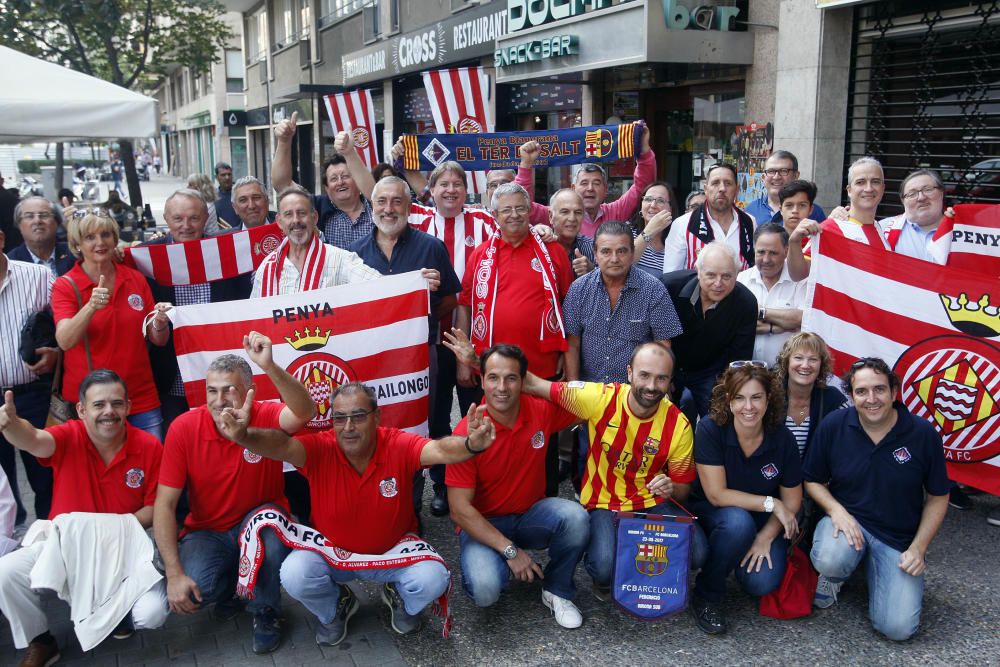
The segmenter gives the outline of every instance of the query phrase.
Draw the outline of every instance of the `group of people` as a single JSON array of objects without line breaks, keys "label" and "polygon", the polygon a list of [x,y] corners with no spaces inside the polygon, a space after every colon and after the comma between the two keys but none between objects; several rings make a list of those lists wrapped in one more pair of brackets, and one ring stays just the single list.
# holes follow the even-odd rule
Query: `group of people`
[{"label": "group of people", "polygon": [[[721,607],[729,574],[753,597],[776,591],[800,536],[820,577],[814,605],[828,608],[860,562],[865,562],[873,627],[890,639],[905,640],[919,628],[926,551],[944,518],[950,490],[939,434],[898,402],[899,381],[884,360],[862,357],[843,377],[844,393],[831,384],[831,354],[820,335],[800,331],[811,235],[834,232],[871,244],[887,236],[874,214],[885,188],[881,167],[871,157],[857,161],[849,171],[848,206],[826,218],[792,154],[778,150],[766,162],[767,194],[745,210],[736,206],[737,172],[730,164],[715,164],[676,220],[673,188],[656,178],[655,156],[644,133],[632,185],[617,201],[607,203],[608,177],[598,164],[582,164],[572,186],[553,193],[547,205],[534,201],[535,142],[520,146],[520,169],[489,171],[482,206],[467,205],[466,174],[460,164],[446,161],[429,174],[375,175],[365,167],[348,131],[336,136],[336,155],[323,165],[325,191],[314,195],[290,180],[295,115],[277,125],[270,184],[279,195],[270,211],[270,188],[250,175],[234,182],[230,166],[218,164],[216,202],[200,189],[179,189],[165,201],[166,236],[151,243],[187,242],[207,236],[212,212],[235,231],[277,221],[285,237],[254,273],[191,285],[161,285],[120,263],[117,224],[97,210],[82,210],[67,221],[67,243],[55,242],[58,209],[38,196],[21,201],[14,214],[25,245],[0,256],[0,457],[23,523],[13,457],[19,448],[35,498],[35,514],[56,527],[29,531],[21,548],[0,559],[0,604],[26,665],[49,664],[59,653],[31,581],[51,539],[71,544],[64,568],[93,567],[99,536],[115,531],[123,556],[91,575],[121,582],[108,602],[73,596],[95,641],[162,625],[168,613],[191,613],[211,605],[216,618],[252,613],[254,652],[271,652],[281,644],[281,586],[318,618],[317,643],[338,645],[359,605],[347,581],[379,581],[394,631],[409,634],[449,589],[449,566],[419,536],[424,467],[434,483],[431,514],[450,517],[459,530],[461,585],[476,606],[492,606],[512,579],[541,582],[542,602],[564,629],[581,626],[574,574],[581,560],[599,599],[612,595],[615,512],[694,513],[692,613],[699,628],[714,635],[728,629]],[[354,381],[335,389],[330,431],[302,430],[316,409],[308,391],[273,360],[268,336],[248,331],[243,355],[219,355],[207,369],[205,405],[191,410],[174,351],[169,308],[294,293],[420,270],[429,286],[430,435],[421,437],[384,425],[373,389]],[[885,250],[921,255],[943,212],[943,187],[935,173],[921,169],[903,181],[899,244]],[[260,518],[278,515],[320,532],[338,558],[359,558],[350,568],[315,550],[294,548],[265,528],[257,555],[241,552]],[[36,348],[31,364],[17,350],[24,322],[51,304],[55,344]],[[59,366],[62,397],[75,405],[78,418],[46,429],[53,372]],[[249,358],[280,393],[280,402],[258,402]],[[75,524],[73,512],[118,515],[115,524]],[[559,498],[560,472],[572,475],[578,499]],[[147,566],[154,552],[150,526],[161,580],[151,584]],[[548,550],[544,568],[529,552]],[[450,423],[455,399],[464,419]]]}]

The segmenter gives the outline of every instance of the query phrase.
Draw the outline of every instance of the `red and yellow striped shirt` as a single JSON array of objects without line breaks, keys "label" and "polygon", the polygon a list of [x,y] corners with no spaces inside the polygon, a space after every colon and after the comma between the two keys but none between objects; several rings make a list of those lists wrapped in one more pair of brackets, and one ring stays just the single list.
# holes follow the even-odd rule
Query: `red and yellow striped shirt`
[{"label": "red and yellow striped shirt", "polygon": [[676,483],[692,483],[695,478],[692,430],[687,418],[665,397],[655,415],[647,419],[640,419],[628,408],[629,384],[569,383],[552,383],[551,400],[565,409],[588,422],[590,448],[588,452],[579,501],[588,509],[603,509],[623,511],[637,511],[649,508],[663,501],[646,488],[646,483],[662,471]]}]

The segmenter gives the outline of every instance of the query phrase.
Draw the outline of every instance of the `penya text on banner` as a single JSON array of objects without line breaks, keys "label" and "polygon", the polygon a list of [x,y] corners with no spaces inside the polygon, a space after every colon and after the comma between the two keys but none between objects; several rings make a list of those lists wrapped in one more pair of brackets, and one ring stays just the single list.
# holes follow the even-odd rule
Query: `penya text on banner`
[{"label": "penya text on banner", "polygon": [[540,150],[535,166],[540,168],[573,165],[585,162],[606,162],[637,156],[645,127],[643,120],[620,125],[607,125],[533,131],[482,133],[463,133],[408,135],[401,137],[405,153],[395,163],[396,168],[411,171],[429,171],[446,161],[456,161],[468,170],[513,169],[518,167],[520,160],[518,147],[529,141],[538,142]]}]

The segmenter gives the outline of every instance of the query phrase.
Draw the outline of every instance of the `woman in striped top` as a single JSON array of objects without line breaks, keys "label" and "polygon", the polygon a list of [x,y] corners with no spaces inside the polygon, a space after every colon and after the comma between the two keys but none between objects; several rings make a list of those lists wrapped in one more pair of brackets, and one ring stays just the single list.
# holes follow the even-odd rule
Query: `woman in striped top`
[{"label": "woman in striped top", "polygon": [[832,357],[824,340],[814,333],[802,332],[792,337],[786,342],[777,359],[778,376],[784,387],[786,399],[786,411],[784,423],[796,438],[800,456],[804,458],[815,429],[827,414],[846,405],[848,400],[838,389],[827,385],[827,379],[832,372]]},{"label": "woman in striped top", "polygon": [[672,186],[664,181],[655,181],[645,188],[639,208],[631,220],[635,241],[634,266],[659,277],[663,271],[664,242],[672,220],[672,212],[677,208]]}]

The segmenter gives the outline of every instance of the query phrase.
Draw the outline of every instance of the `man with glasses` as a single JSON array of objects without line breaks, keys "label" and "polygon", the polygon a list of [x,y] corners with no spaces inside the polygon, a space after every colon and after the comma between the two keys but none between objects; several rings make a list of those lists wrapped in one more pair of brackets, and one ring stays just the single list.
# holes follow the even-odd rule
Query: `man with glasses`
[{"label": "man with glasses", "polygon": [[841,587],[864,560],[869,598],[869,616],[875,629],[893,641],[904,641],[915,634],[919,626],[926,568],[925,554],[947,513],[949,486],[941,437],[930,423],[914,415],[898,399],[899,379],[881,358],[863,358],[853,364],[842,379],[854,406],[831,413],[817,428],[803,466],[806,492],[827,514],[816,526],[810,558],[820,576],[813,605],[824,610],[834,605]]},{"label": "man with glasses", "polygon": [[[154,533],[167,579],[164,602],[173,613],[190,614],[215,602],[214,617],[225,620],[238,613],[239,607],[233,604],[239,561],[238,539],[247,517],[263,506],[273,506],[288,512],[281,464],[252,453],[225,436],[220,427],[223,410],[237,406],[245,407],[251,427],[280,429],[295,434],[314,416],[315,406],[305,387],[273,360],[270,338],[252,331],[243,340],[245,355],[265,373],[281,396],[281,402],[246,401],[255,386],[250,364],[241,356],[225,354],[212,361],[206,373],[206,404],[177,417],[167,433],[153,514]],[[246,606],[253,616],[253,650],[260,655],[275,650],[281,642],[279,568],[288,550],[270,530],[264,534],[265,557],[254,598]],[[190,507],[178,539],[176,511],[182,492],[186,488]]]},{"label": "man with glasses", "polygon": [[692,425],[708,413],[711,393],[719,375],[731,361],[753,358],[758,311],[757,301],[752,292],[736,280],[742,263],[736,250],[723,240],[705,244],[697,258],[695,271],[682,270],[664,274],[661,279],[669,292],[684,333],[672,339],[672,349],[676,356],[676,367],[674,371],[674,397]]},{"label": "man with glasses", "polygon": [[317,617],[316,643],[332,647],[345,640],[349,620],[361,604],[347,583],[358,579],[382,584],[381,597],[390,610],[390,626],[399,634],[411,634],[420,628],[422,610],[449,590],[451,575],[441,559],[432,557],[407,565],[392,564],[383,556],[416,533],[417,522],[412,501],[412,480],[417,470],[432,465],[462,462],[489,449],[497,433],[491,421],[484,419],[484,410],[472,408],[467,415],[468,437],[452,436],[435,440],[380,425],[381,416],[374,389],[356,381],[339,386],[332,394],[332,431],[293,437],[278,429],[248,429],[248,416],[241,406],[227,411],[227,436],[257,455],[290,463],[303,470],[310,482],[313,506],[317,508],[313,523],[328,545],[364,558],[372,566],[359,569],[335,569],[317,552],[295,549],[286,558],[281,569],[281,585]]},{"label": "man with glasses", "polygon": [[15,208],[14,213],[15,223],[18,227],[24,242],[7,253],[9,259],[19,261],[29,262],[46,266],[56,277],[63,275],[73,267],[75,260],[66,243],[57,241],[57,230],[62,221],[61,217],[51,203],[42,197],[33,196],[20,201]]},{"label": "man with glasses", "polygon": [[[763,178],[766,191],[757,199],[747,205],[745,211],[755,219],[759,226],[768,222],[782,223],[781,201],[779,195],[783,186],[799,178],[798,160],[795,155],[788,151],[780,150],[773,152],[766,160],[763,172]],[[812,220],[821,221],[827,218],[822,208],[813,203],[811,211],[807,217]]]},{"label": "man with glasses", "polygon": [[[342,132],[337,135],[334,146],[336,154],[322,164],[323,182],[325,190],[324,195],[308,195],[312,201],[312,207],[317,213],[317,225],[327,243],[345,250],[355,241],[371,233],[374,224],[370,202],[363,194],[352,173],[367,172],[351,141],[349,132]],[[295,184],[292,179],[292,141],[296,133],[298,111],[275,125],[274,134],[276,145],[271,170],[271,184],[278,193]],[[371,193],[370,186],[365,191]]]},{"label": "man with glasses", "polygon": [[930,251],[931,242],[944,215],[944,186],[940,177],[935,171],[928,169],[918,169],[907,176],[901,183],[899,192],[904,208],[904,212],[901,218],[890,218],[879,223],[883,231],[898,227],[900,231],[894,247],[895,252],[930,262],[938,262]]}]

